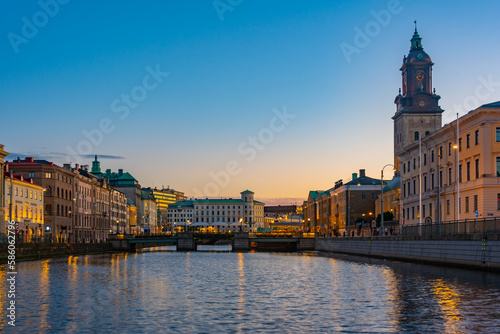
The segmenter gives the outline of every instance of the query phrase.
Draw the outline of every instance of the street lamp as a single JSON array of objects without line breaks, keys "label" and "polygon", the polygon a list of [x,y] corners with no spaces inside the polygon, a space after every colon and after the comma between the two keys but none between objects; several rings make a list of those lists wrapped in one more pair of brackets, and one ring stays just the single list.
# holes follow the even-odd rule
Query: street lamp
[{"label": "street lamp", "polygon": [[240,232],[242,232],[242,226],[243,218],[240,217],[239,219],[240,225]]},{"label": "street lamp", "polygon": [[[392,166],[393,167],[393,171],[395,171],[395,169],[394,165],[390,164],[387,164],[382,168],[381,173],[381,231],[382,235],[385,235],[384,230],[384,219],[383,200],[383,187],[384,189],[383,178],[384,174],[383,173],[384,169],[388,166]],[[420,139],[420,136],[419,137]]]}]

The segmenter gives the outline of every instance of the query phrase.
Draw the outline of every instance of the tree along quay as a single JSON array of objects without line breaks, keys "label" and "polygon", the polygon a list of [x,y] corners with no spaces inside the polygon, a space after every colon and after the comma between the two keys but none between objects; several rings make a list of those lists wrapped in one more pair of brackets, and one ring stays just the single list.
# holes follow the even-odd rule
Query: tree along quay
[{"label": "tree along quay", "polygon": [[450,266],[488,271],[500,272],[500,234],[494,234],[479,234],[432,236],[400,236],[362,237],[348,238],[344,237],[330,238],[316,238],[315,251],[364,256],[403,261]]}]

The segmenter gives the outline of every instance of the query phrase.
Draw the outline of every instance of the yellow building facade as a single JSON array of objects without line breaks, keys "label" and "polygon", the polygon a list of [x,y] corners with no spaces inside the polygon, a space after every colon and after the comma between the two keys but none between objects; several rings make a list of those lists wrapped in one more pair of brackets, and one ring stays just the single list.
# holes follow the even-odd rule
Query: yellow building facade
[{"label": "yellow building facade", "polygon": [[[414,225],[420,222],[441,221],[478,218],[485,218],[500,215],[500,101],[479,107],[455,121],[447,124],[440,129],[421,138],[421,144],[417,139],[403,150],[399,156],[401,162],[400,166],[401,180],[401,215],[406,225]],[[420,207],[420,194],[422,203]]]},{"label": "yellow building facade", "polygon": [[6,222],[13,220],[16,222],[19,239],[25,242],[41,241],[44,233],[44,192],[42,187],[33,183],[33,179],[24,179],[23,176],[17,175],[6,172],[5,177],[6,210],[5,219]]}]

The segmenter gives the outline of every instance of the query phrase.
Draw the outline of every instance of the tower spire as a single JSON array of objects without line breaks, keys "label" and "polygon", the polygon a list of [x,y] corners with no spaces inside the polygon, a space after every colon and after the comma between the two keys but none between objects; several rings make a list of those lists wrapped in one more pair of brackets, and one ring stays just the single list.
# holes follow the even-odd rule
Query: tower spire
[{"label": "tower spire", "polygon": [[421,39],[421,38],[418,33],[417,28],[417,22],[418,21],[414,20],[415,27],[415,31],[413,36],[411,40],[411,49],[417,49],[422,48]]},{"label": "tower spire", "polygon": [[100,175],[102,174],[101,172],[100,163],[97,159],[97,155],[95,155],[95,159],[92,163],[92,166],[91,173],[96,175]]}]

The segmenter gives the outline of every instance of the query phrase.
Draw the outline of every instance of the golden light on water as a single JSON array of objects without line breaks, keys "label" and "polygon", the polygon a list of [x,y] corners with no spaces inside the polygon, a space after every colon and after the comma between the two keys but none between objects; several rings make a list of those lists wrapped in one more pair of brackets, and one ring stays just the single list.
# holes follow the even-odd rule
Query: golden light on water
[{"label": "golden light on water", "polygon": [[[244,254],[242,253],[238,253],[238,271],[239,275],[238,286],[238,319],[242,320],[241,319],[245,312],[245,283],[244,260]],[[244,323],[240,322],[238,326],[238,332],[242,331],[244,327]]]},{"label": "golden light on water", "polygon": [[446,333],[455,333],[459,332],[462,326],[462,322],[463,316],[459,308],[461,303],[460,295],[456,292],[454,287],[452,285],[448,284],[442,279],[436,279],[432,284],[432,291],[439,306],[442,312],[445,323]]},{"label": "golden light on water", "polygon": [[[39,282],[40,282],[39,291],[39,295],[42,300],[48,300],[50,297],[50,285],[49,272],[51,259],[47,259],[42,262],[42,269]],[[45,330],[49,330],[50,326],[47,321],[47,318],[50,311],[50,303],[44,302],[41,306],[39,311],[40,317],[40,325],[41,329]]]}]

